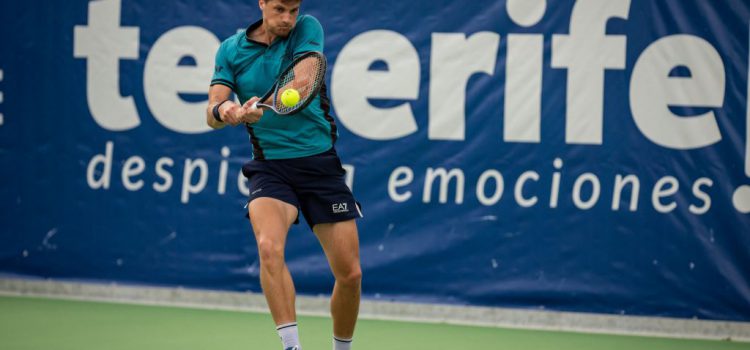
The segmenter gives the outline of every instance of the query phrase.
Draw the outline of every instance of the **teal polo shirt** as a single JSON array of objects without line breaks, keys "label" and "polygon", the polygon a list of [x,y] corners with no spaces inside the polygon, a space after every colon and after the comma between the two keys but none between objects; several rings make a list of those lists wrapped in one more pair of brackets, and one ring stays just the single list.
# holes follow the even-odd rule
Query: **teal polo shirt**
[{"label": "teal polo shirt", "polygon": [[[315,17],[308,15],[300,15],[294,28],[286,38],[277,38],[269,45],[251,40],[249,34],[255,29],[262,25],[262,20],[250,25],[247,29],[228,38],[221,45],[216,54],[216,65],[211,85],[220,84],[230,87],[243,104],[253,96],[262,97],[272,86],[283,69],[287,67],[296,56],[309,51],[323,51],[324,36],[322,26]],[[247,126],[253,148],[253,159],[285,159],[303,157],[325,152],[331,148],[338,136],[336,125],[330,113],[330,104],[325,83],[316,98],[304,109],[294,114],[282,116],[270,111],[265,111],[259,122]]]}]

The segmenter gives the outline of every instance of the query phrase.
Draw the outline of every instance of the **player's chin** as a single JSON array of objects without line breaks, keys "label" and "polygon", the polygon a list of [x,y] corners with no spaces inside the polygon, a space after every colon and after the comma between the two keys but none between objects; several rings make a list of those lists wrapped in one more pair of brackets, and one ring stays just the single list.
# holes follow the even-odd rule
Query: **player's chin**
[{"label": "player's chin", "polygon": [[275,32],[276,36],[285,37],[287,37],[290,33],[292,29],[292,27],[278,27],[280,28],[276,28]]}]

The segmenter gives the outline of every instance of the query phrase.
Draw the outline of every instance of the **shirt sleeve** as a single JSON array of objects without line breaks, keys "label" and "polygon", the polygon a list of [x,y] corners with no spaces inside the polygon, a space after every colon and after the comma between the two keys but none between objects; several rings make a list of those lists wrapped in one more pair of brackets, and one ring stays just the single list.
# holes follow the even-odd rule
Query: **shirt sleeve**
[{"label": "shirt sleeve", "polygon": [[301,54],[306,52],[315,51],[323,52],[324,46],[324,34],[323,29],[319,21],[314,16],[304,15],[298,22],[294,32],[295,39],[293,42],[293,56],[296,57]]},{"label": "shirt sleeve", "polygon": [[235,83],[234,74],[230,66],[229,53],[228,47],[232,47],[230,41],[232,38],[225,40],[221,45],[217,51],[215,59],[215,67],[213,76],[211,82],[211,86],[218,84],[225,85],[235,91]]}]

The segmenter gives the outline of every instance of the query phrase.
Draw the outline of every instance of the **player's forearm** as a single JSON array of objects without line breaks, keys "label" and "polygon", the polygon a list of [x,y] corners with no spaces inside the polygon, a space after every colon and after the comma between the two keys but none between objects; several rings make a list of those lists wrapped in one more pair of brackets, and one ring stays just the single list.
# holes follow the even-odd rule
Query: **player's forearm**
[{"label": "player's forearm", "polygon": [[217,120],[214,116],[214,107],[220,102],[216,102],[212,103],[209,103],[209,104],[206,111],[206,120],[208,125],[213,129],[220,129],[226,126],[226,124]]},{"label": "player's forearm", "polygon": [[[217,84],[211,86],[209,90],[209,103],[206,110],[206,121],[209,126],[214,129],[219,129],[225,127],[226,125],[224,117],[228,107],[234,104],[230,97],[231,97],[231,89],[224,85]],[[219,115],[215,117],[215,107],[220,104],[221,110],[217,111]]]},{"label": "player's forearm", "polygon": [[[207,123],[211,128],[216,129],[220,129],[228,125],[225,118],[227,112],[235,106],[239,106],[236,103],[230,100],[225,100],[223,101],[217,101],[210,103],[207,109]],[[218,109],[215,109],[217,105],[220,105]],[[222,121],[217,120],[217,117],[222,120]],[[235,125],[230,122],[229,124]]]}]

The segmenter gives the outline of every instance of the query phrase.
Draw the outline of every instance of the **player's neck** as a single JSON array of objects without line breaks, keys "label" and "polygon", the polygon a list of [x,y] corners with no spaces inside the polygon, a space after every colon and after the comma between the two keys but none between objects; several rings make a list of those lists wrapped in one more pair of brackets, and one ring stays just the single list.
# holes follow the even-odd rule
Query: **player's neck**
[{"label": "player's neck", "polygon": [[276,39],[275,35],[270,32],[272,31],[267,30],[265,22],[263,24],[251,32],[251,38],[256,41],[270,45]]}]

